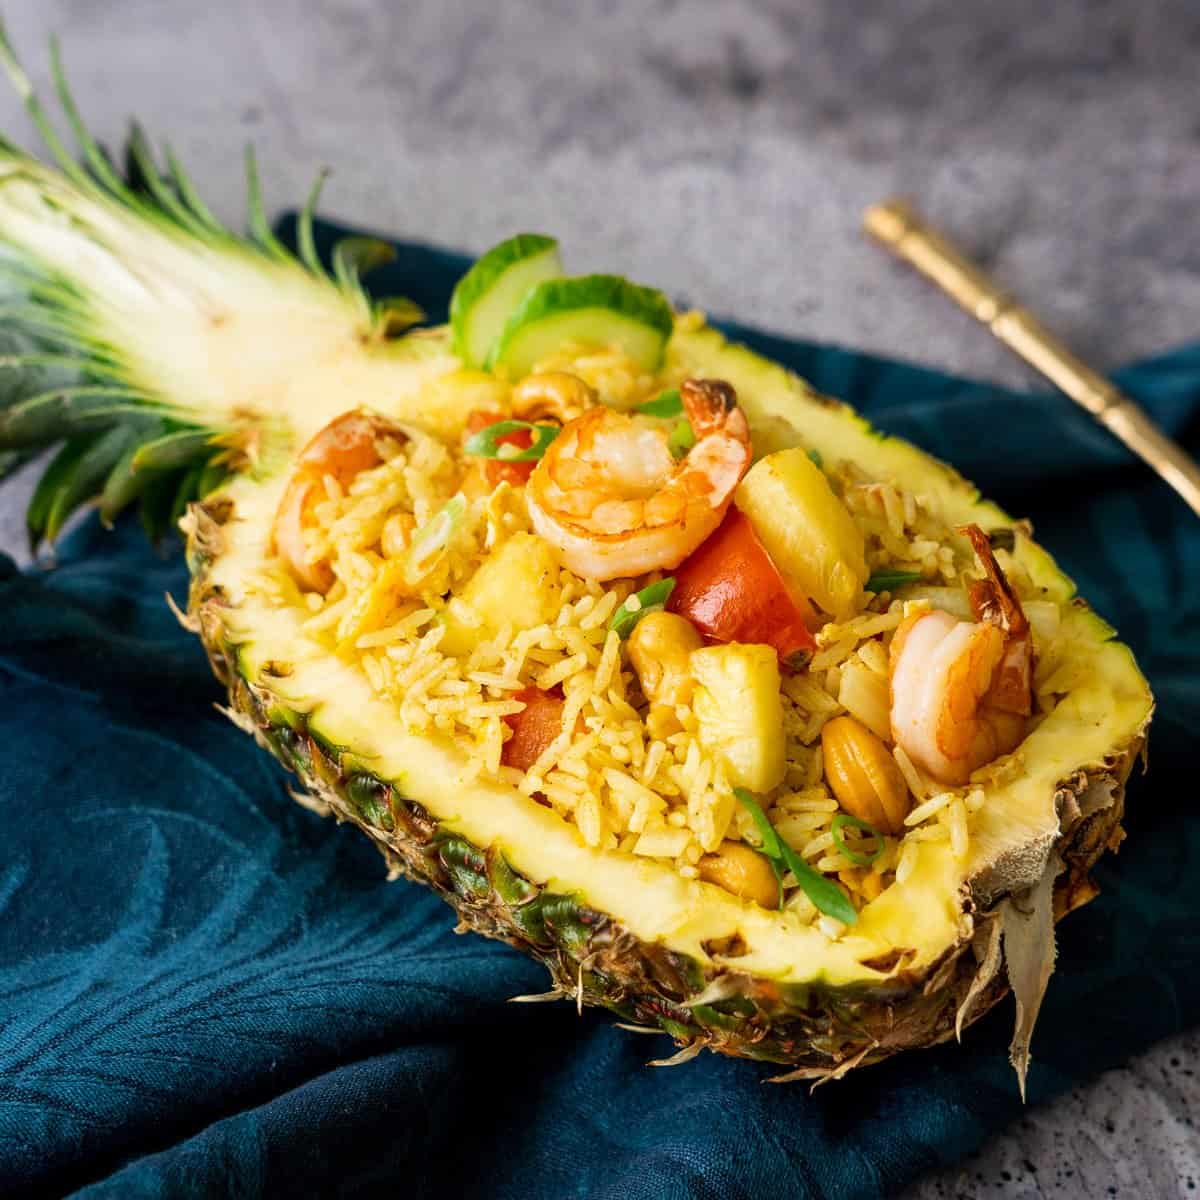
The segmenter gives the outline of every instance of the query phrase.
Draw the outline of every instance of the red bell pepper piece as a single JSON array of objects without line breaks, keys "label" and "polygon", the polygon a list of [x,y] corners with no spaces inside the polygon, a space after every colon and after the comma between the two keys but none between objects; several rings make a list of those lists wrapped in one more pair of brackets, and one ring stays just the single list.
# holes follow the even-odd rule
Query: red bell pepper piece
[{"label": "red bell pepper piece", "polygon": [[[536,465],[536,461],[513,462],[499,459],[480,459],[488,486],[493,488],[504,480],[515,486],[524,486]],[[469,414],[466,425],[468,436],[477,433],[506,418],[497,413],[475,410]],[[528,430],[521,429],[496,438],[496,444],[511,444],[522,450],[529,448],[533,442],[533,434]]]},{"label": "red bell pepper piece", "polygon": [[689,619],[703,635],[714,641],[767,644],[775,648],[783,665],[791,669],[801,669],[817,646],[809,625],[817,625],[816,613],[806,598],[789,591],[780,573],[755,534],[748,517],[732,506],[718,529],[674,571],[676,583],[666,608]]},{"label": "red bell pepper piece", "polygon": [[504,765],[527,771],[537,760],[546,748],[561,731],[563,711],[565,702],[560,687],[549,691],[533,687],[527,687],[515,693],[512,698],[525,704],[524,711],[507,715],[503,718],[514,733],[504,744],[501,760]]}]

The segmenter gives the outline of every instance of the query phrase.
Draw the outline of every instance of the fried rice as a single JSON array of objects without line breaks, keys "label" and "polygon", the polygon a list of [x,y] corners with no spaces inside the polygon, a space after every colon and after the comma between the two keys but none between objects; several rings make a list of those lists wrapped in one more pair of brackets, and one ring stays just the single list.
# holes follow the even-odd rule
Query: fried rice
[{"label": "fried rice", "polygon": [[[647,724],[649,705],[608,621],[629,595],[656,576],[598,584],[562,568],[545,584],[556,610],[536,626],[483,631],[465,654],[444,648],[448,615],[459,615],[457,595],[485,559],[507,540],[532,530],[521,490],[502,482],[493,491],[464,500],[420,594],[397,601],[384,584],[402,557],[402,545],[388,530],[400,514],[419,530],[439,519],[458,492],[462,471],[461,447],[414,427],[406,439],[380,439],[381,466],[361,473],[345,489],[328,476],[308,536],[308,553],[331,564],[336,581],[327,594],[298,592],[284,569],[271,572],[261,585],[306,610],[304,631],[332,652],[359,665],[376,692],[392,704],[411,731],[444,736],[469,752],[469,774],[512,784],[572,822],[588,847],[671,862],[683,877],[696,877],[700,860],[727,839],[759,845],[752,816],[736,799],[722,759],[706,750],[691,705],[677,706],[678,732],[656,737]],[[928,779],[897,746],[893,753],[914,802],[901,836],[882,836],[883,850],[868,868],[849,860],[835,841],[833,819],[840,809],[825,780],[820,737],[825,722],[846,712],[887,740],[888,652],[893,633],[907,614],[930,606],[966,610],[964,584],[978,576],[969,545],[948,526],[932,501],[842,462],[824,471],[864,536],[869,568],[918,573],[922,581],[901,597],[865,591],[853,618],[821,627],[808,669],[783,675],[781,688],[787,765],[784,781],[759,801],[780,837],[811,867],[841,883],[858,910],[912,870],[920,841],[945,841],[962,860],[970,853],[972,819],[986,803],[986,774],[1006,767],[992,763],[965,788],[948,789]],[[646,377],[617,351],[580,353],[568,349],[537,369],[569,370],[588,381],[605,403],[625,410],[677,380]],[[526,771],[503,764],[508,718],[524,709],[517,694],[530,687],[561,689],[564,705],[561,731]],[[1001,547],[996,554],[1029,613],[1036,646],[1035,720],[1053,705],[1057,608],[1039,599],[1015,562]],[[786,908],[836,938],[842,925],[819,911],[788,875]]]}]

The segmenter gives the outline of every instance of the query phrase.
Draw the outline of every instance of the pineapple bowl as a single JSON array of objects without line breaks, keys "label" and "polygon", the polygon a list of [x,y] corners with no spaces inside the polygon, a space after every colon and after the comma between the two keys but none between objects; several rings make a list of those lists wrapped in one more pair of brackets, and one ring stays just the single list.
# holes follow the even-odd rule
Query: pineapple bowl
[{"label": "pineapple bowl", "polygon": [[56,161],[49,167],[6,142],[0,150],[0,227],[11,322],[37,344],[15,364],[44,373],[47,388],[0,409],[0,450],[60,445],[32,498],[27,522],[34,542],[52,541],[78,507],[95,499],[106,523],[136,504],[151,534],[179,525],[193,582],[183,623],[202,639],[235,722],[295,773],[303,802],[361,827],[395,871],[432,886],[473,930],[508,942],[546,963],[552,998],[605,1007],[633,1028],[670,1034],[680,1062],[706,1049],[781,1064],[781,1078],[821,1079],[958,1034],[1011,989],[1017,998],[1012,1060],[1023,1087],[1033,1025],[1054,964],[1054,922],[1095,894],[1088,868],[1120,840],[1125,779],[1144,744],[1153,698],[1132,657],[1023,525],[917,447],[880,435],[848,408],[670,304],[660,292],[611,275],[568,276],[553,238],[523,233],[490,250],[457,286],[448,326],[428,326],[410,301],[370,299],[359,277],[390,254],[385,243],[350,237],[323,263],[311,235],[315,191],[299,220],[296,256],[271,234],[249,159],[249,234],[239,237],[217,222],[173,154],[163,167],[139,134],[121,173],[86,132],[55,56],[59,101],[79,155],[66,147],[5,42],[0,53]]}]

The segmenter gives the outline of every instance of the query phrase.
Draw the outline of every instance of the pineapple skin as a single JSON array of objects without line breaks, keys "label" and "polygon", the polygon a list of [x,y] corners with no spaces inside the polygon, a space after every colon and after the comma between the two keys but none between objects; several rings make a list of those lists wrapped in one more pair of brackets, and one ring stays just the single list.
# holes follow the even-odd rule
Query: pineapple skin
[{"label": "pineapple skin", "polygon": [[[1119,842],[1124,781],[1143,740],[1154,702],[1131,657],[1107,656],[1119,687],[1080,690],[1079,705],[1111,703],[1120,713],[1108,744],[1040,775],[1038,823],[1023,843],[1005,842],[952,895],[942,890],[936,960],[913,970],[914,953],[890,937],[864,981],[833,987],[814,969],[807,982],[785,985],[737,969],[740,935],[682,953],[634,935],[609,915],[518,875],[501,856],[456,836],[430,813],[443,801],[424,790],[425,807],[361,770],[283,703],[288,665],[264,660],[252,681],[239,675],[238,610],[218,586],[231,501],[210,497],[228,472],[269,478],[286,465],[289,450],[344,410],[344,397],[385,398],[388,412],[419,404],[423,421],[453,433],[464,406],[463,384],[489,391],[488,379],[451,380],[446,330],[392,337],[421,316],[412,301],[374,300],[361,288],[360,274],[392,253],[386,244],[350,238],[335,251],[331,277],[317,255],[312,226],[317,186],[299,216],[295,257],[270,232],[252,153],[246,161],[251,235],[239,239],[214,219],[173,157],[164,176],[140,133],[132,143],[130,180],[120,177],[79,116],[55,54],[50,69],[85,166],[62,144],[0,25],[0,59],[58,166],[50,169],[3,141],[0,198],[0,238],[15,255],[16,280],[49,285],[14,323],[70,353],[28,356],[23,365],[74,364],[93,385],[51,389],[8,407],[0,420],[0,449],[16,451],[66,441],[33,495],[28,520],[32,540],[53,540],[66,518],[99,489],[105,520],[137,500],[150,535],[164,533],[196,495],[210,498],[190,508],[191,617],[231,698],[230,714],[295,771],[315,806],[360,825],[396,870],[428,883],[456,908],[464,926],[523,948],[546,963],[558,993],[610,1009],[685,1046],[676,1060],[704,1049],[792,1064],[792,1077],[834,1077],[896,1051],[944,1039],[999,998],[1000,931],[1008,954],[1011,924],[1017,947],[1018,1026],[1011,1055],[1023,1084],[1030,1035],[1054,952],[1049,923],[1096,893],[1086,876],[1092,860]],[[922,480],[955,510],[1011,526],[1012,520],[951,470],[904,443],[882,437],[848,408],[818,395],[790,373],[683,314],[665,348],[667,372],[732,380],[762,452],[806,445],[850,452],[869,473]],[[1085,607],[1048,555],[1029,542],[1034,564],[1057,602]],[[1113,632],[1089,613],[1085,641],[1099,655]],[[1064,725],[1105,729],[1105,719],[1081,710]],[[780,952],[767,961],[780,975],[802,966]],[[896,937],[906,936],[908,915],[897,903]]]},{"label": "pineapple skin", "polygon": [[[718,1053],[784,1065],[790,1069],[777,1079],[826,1081],[904,1050],[940,1043],[955,1035],[960,1009],[974,988],[962,1025],[976,1021],[1009,991],[1005,972],[989,965],[1007,892],[994,893],[986,878],[968,882],[960,895],[963,911],[971,916],[973,929],[924,970],[905,969],[903,950],[871,964],[891,973],[884,983],[838,986],[780,984],[736,969],[737,946],[713,947],[709,964],[635,936],[608,915],[587,906],[576,896],[553,892],[516,872],[496,848],[484,848],[442,828],[436,818],[390,783],[364,772],[345,773],[340,749],[308,730],[304,715],[287,708],[267,686],[244,679],[224,619],[229,600],[208,579],[209,568],[222,551],[222,525],[232,510],[219,496],[193,506],[187,550],[192,579],[188,612],[218,679],[228,691],[231,714],[300,782],[299,803],[361,829],[381,851],[392,877],[403,875],[434,890],[456,911],[460,927],[505,942],[544,963],[552,979],[552,991],[578,1004],[606,1008],[625,1022],[667,1034],[683,1049],[679,1061],[704,1047]],[[1096,785],[1111,790],[1112,804],[1080,817],[1066,828],[1056,848],[1065,868],[1054,883],[1055,922],[1099,893],[1088,872],[1100,856],[1123,840],[1124,784],[1145,743],[1144,733],[1100,763],[1059,782],[1055,797],[1061,813],[1081,812],[1077,801]]]}]

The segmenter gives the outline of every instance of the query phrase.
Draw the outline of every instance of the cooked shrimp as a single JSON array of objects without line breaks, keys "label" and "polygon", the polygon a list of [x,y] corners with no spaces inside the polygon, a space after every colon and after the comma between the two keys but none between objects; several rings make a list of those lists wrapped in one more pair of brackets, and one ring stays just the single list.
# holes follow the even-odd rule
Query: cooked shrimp
[{"label": "cooked shrimp", "polygon": [[326,560],[310,561],[304,532],[313,524],[313,509],[326,494],[323,480],[329,475],[344,487],[357,475],[382,462],[378,447],[379,438],[389,436],[404,439],[405,434],[385,419],[362,411],[351,411],[337,417],[315,434],[298,456],[295,469],[277,509],[272,531],[274,547],[294,576],[309,590],[326,593],[334,582],[334,574]]},{"label": "cooked shrimp", "polygon": [[565,565],[579,575],[601,581],[675,567],[704,541],[719,525],[751,457],[749,427],[731,386],[718,380],[686,380],[679,390],[696,442],[683,459],[675,461],[663,427],[597,405],[567,423],[541,459],[527,484],[526,498],[534,530],[558,549]]},{"label": "cooked shrimp", "polygon": [[962,621],[941,610],[914,614],[899,625],[890,650],[891,724],[894,740],[915,763],[944,785],[964,785],[974,770],[997,757],[1011,752],[1022,740],[1031,706],[1032,638],[1020,602],[995,559],[985,533],[974,524],[959,530],[970,540],[987,577],[971,586],[969,596],[977,622]]},{"label": "cooked shrimp", "polygon": [[1019,599],[995,558],[987,535],[976,525],[967,525],[959,529],[970,541],[987,578],[974,583],[969,590],[969,599],[977,619],[999,626],[1006,635],[1005,651],[988,694],[989,704],[1002,711],[1028,716],[1031,709],[1033,653],[1031,632]]}]

